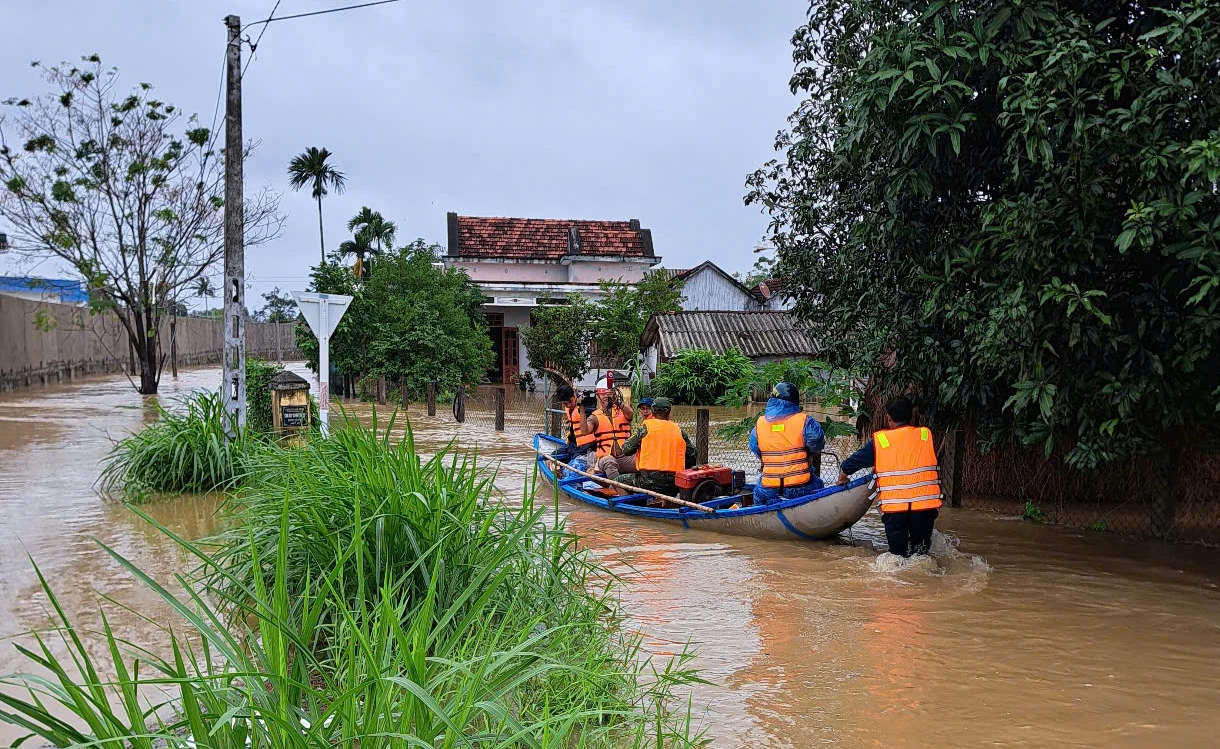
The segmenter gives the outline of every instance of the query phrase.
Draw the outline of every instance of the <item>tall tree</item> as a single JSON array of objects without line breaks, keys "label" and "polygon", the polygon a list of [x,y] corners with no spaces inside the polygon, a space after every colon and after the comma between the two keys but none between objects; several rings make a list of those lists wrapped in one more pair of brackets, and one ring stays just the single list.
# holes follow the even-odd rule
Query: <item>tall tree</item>
[{"label": "tall tree", "polygon": [[576,381],[589,369],[589,345],[592,339],[592,331],[589,321],[594,318],[595,313],[593,305],[578,293],[570,293],[565,304],[546,305],[535,308],[531,315],[531,326],[521,329],[520,336],[532,366],[543,371],[550,370],[568,381]]},{"label": "tall tree", "polygon": [[261,321],[276,323],[286,323],[296,321],[298,310],[296,303],[290,295],[282,293],[278,286],[271,291],[261,294],[264,304],[255,317]]},{"label": "tall tree", "polygon": [[333,189],[338,195],[344,192],[346,181],[345,175],[328,163],[331,153],[325,148],[311,147],[292,159],[288,168],[291,187],[297,191],[309,186],[312,196],[317,200],[319,227],[321,262],[326,264],[323,222],[322,199]]},{"label": "tall tree", "polygon": [[[104,68],[95,54],[76,65],[35,66],[53,91],[41,97],[6,100],[13,113],[0,121],[0,217],[13,228],[12,249],[32,257],[55,258],[70,265],[89,285],[92,310],[113,312],[124,327],[139,363],[139,392],[156,394],[165,357],[161,344],[161,324],[170,305],[211,271],[223,254],[223,164],[209,129],[153,95],[151,84],[143,83],[130,91],[120,88],[117,69]],[[263,189],[244,205],[247,247],[275,238],[282,225],[277,194]]]},{"label": "tall tree", "polygon": [[639,350],[641,336],[651,316],[659,313],[677,311],[681,309],[683,283],[676,279],[670,281],[663,272],[646,272],[639,284],[632,285],[616,282],[601,282],[602,297],[594,304],[593,337],[599,355],[610,359],[617,366],[632,361]]},{"label": "tall tree", "polygon": [[357,277],[363,279],[368,275],[365,257],[379,252],[372,245],[371,236],[367,230],[362,229],[355,234],[352,239],[341,243],[336,253],[337,257],[355,256],[357,261],[356,270]]},{"label": "tall tree", "polygon": [[386,220],[380,213],[365,206],[347,224],[348,230],[354,232],[366,232],[369,238],[375,245],[378,252],[383,252],[388,248],[392,247],[397,228],[394,222]]},{"label": "tall tree", "polygon": [[192,288],[196,297],[203,299],[205,307],[205,313],[209,311],[209,299],[216,295],[217,291],[210,278],[205,275],[198,278]]},{"label": "tall tree", "polygon": [[750,177],[747,201],[769,210],[783,275],[802,315],[841,360],[877,374],[882,384],[917,388],[926,409],[944,418],[973,414],[988,438],[1012,435],[1083,468],[1150,452],[1161,455],[1170,476],[1185,427],[1214,422],[1220,393],[1220,174],[1220,11],[1214,1],[1190,0],[1061,3],[1054,0],[930,2],[922,10],[883,0],[818,0],[794,37],[796,69],[790,87],[803,98],[776,144],[783,155]]}]

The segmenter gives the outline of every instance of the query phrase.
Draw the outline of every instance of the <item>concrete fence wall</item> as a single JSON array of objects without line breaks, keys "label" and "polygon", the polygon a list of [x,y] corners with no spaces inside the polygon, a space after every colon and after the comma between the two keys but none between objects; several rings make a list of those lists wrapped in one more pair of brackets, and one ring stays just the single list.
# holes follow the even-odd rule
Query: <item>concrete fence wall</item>
[{"label": "concrete fence wall", "polygon": [[[86,308],[60,304],[37,302],[0,294],[0,389],[6,390],[93,374],[126,371],[130,368],[130,350],[125,329],[113,313],[91,315]],[[221,321],[217,319],[178,318],[176,325],[177,363],[181,366],[215,363],[221,360],[223,345]],[[295,323],[246,323],[247,355],[270,359],[303,359],[295,344]],[[170,324],[167,318],[161,325],[162,347],[167,357],[170,352]]]}]

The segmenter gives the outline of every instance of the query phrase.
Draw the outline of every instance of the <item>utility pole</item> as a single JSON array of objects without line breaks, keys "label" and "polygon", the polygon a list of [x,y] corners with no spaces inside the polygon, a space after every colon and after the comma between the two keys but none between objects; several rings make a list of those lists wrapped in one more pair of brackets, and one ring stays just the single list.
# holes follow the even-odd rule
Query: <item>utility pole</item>
[{"label": "utility pole", "polygon": [[246,423],[245,327],[244,283],[244,220],[241,67],[241,25],[239,15],[228,15],[224,20],[227,30],[226,81],[224,228],[224,273],[223,286],[224,312],[222,324],[224,338],[222,396],[228,418],[226,433],[231,439]]}]

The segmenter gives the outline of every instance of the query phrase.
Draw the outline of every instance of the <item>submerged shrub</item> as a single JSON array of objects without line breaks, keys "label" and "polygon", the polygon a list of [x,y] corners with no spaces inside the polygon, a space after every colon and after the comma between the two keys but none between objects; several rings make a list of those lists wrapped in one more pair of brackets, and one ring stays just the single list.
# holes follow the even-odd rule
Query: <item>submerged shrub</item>
[{"label": "submerged shrub", "polygon": [[205,392],[192,395],[181,402],[182,410],[176,412],[159,408],[158,418],[150,425],[117,443],[105,460],[100,482],[103,492],[140,500],[150,493],[185,493],[223,490],[235,486],[241,477],[246,459],[257,445],[248,431],[241,431],[232,442],[225,439],[226,417],[221,399],[216,393]]},{"label": "submerged shrub", "polygon": [[715,404],[738,381],[749,376],[753,369],[753,363],[739,349],[731,348],[721,355],[705,349],[688,349],[677,352],[674,357],[659,366],[657,375],[652,382],[653,394],[667,396],[676,405],[710,406]]},{"label": "submerged shrub", "polygon": [[[110,554],[180,615],[181,625],[166,632],[172,656],[164,658],[121,641],[104,625],[109,663],[100,663],[81,641],[44,580],[63,645],[41,636],[38,647],[22,652],[51,676],[10,680],[28,689],[26,696],[0,696],[4,717],[54,746],[280,748],[350,746],[371,749],[410,747],[681,747],[701,744],[686,719],[669,711],[675,687],[695,681],[684,653],[657,670],[640,654],[638,637],[625,635],[608,587],[609,575],[558,523],[548,529],[528,490],[520,507],[503,507],[492,499],[490,478],[471,460],[447,453],[424,461],[415,454],[410,436],[398,446],[352,423],[301,449],[256,453],[247,484],[229,511],[246,526],[218,537],[219,550],[193,545],[159,526],[200,563],[197,576],[177,578],[187,595],[181,599],[112,550]],[[155,687],[170,697],[162,711],[140,699]],[[80,729],[51,715],[61,707],[84,721]],[[118,674],[103,683],[97,673]]]}]

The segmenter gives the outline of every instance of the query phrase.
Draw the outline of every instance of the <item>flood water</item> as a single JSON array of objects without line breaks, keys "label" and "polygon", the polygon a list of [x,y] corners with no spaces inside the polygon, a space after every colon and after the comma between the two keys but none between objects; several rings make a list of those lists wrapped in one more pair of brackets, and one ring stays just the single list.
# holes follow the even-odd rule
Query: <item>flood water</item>
[{"label": "flood water", "polygon": [[[651,651],[662,656],[690,643],[698,652],[696,664],[712,684],[694,689],[695,722],[707,728],[717,747],[1208,747],[1220,745],[1220,553],[1050,528],[970,511],[942,511],[937,563],[900,569],[891,559],[853,546],[751,540],[649,524],[560,501],[570,528],[584,535],[586,545],[631,583],[620,592],[630,625],[642,633]],[[26,553],[40,565],[70,615],[89,625],[96,623],[100,591],[154,619],[166,613],[97,543],[103,542],[164,582],[186,566],[183,556],[150,526],[121,505],[99,499],[93,486],[111,438],[124,435],[155,418],[154,399],[140,397],[119,377],[0,394],[0,635],[13,635],[46,625],[45,606]],[[531,472],[532,454],[516,433],[498,434],[476,420],[458,428],[444,409],[431,419],[412,406],[412,426],[424,451],[454,439],[500,465],[498,484],[507,497],[519,496]],[[150,513],[177,533],[196,538],[211,530],[215,498],[189,498],[147,506]],[[142,617],[107,606],[107,614],[123,637],[156,650],[165,636]],[[218,382],[219,370],[206,368],[163,380],[162,402]],[[25,668],[7,643],[0,644],[0,674]],[[879,537],[876,518],[868,517],[856,529],[862,537]],[[0,741],[21,734],[0,724]],[[352,408],[367,419],[367,405]]]}]

